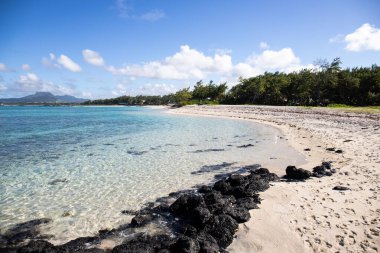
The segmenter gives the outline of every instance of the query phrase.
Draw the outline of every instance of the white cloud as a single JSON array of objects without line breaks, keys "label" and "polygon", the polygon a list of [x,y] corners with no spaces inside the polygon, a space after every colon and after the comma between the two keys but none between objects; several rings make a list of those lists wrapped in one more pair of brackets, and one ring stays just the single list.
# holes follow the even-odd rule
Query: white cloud
[{"label": "white cloud", "polygon": [[81,71],[81,67],[76,63],[68,57],[65,55],[61,54],[59,58],[58,57],[57,62],[65,68],[73,72],[79,72]]},{"label": "white cloud", "polygon": [[0,92],[6,91],[8,89],[5,85],[0,83]]},{"label": "white cloud", "polygon": [[31,84],[35,83],[39,81],[39,79],[37,75],[33,73],[26,73],[28,74],[19,76],[19,78],[18,82],[20,83]]},{"label": "white cloud", "polygon": [[353,33],[346,35],[344,39],[347,43],[346,48],[346,50],[356,52],[368,50],[380,51],[380,29],[377,28],[373,25],[371,25],[367,23],[365,23],[360,27],[353,32]]},{"label": "white cloud", "polygon": [[132,1],[124,0],[116,0],[115,3],[115,8],[118,12],[120,17],[122,18],[129,19],[141,20],[153,22],[163,18],[165,17],[165,13],[162,10],[154,9],[142,14],[140,13],[136,13],[134,10]]},{"label": "white cloud", "polygon": [[163,11],[159,10],[152,10],[140,16],[140,19],[153,22],[165,17],[165,13]]},{"label": "white cloud", "polygon": [[23,64],[22,67],[23,70],[26,71],[30,71],[31,69],[30,65],[28,64]]},{"label": "white cloud", "polygon": [[10,70],[8,68],[4,63],[0,63],[0,71],[6,72]]},{"label": "white cloud", "polygon": [[[295,54],[291,48],[283,48],[279,50],[265,50],[258,54],[253,54],[244,61],[233,64],[231,54],[221,52],[210,55],[205,55],[204,53],[192,48],[187,45],[183,45],[178,52],[161,60],[151,61],[139,64],[130,64],[120,68],[110,65],[102,65],[106,71],[108,71],[115,75],[123,75],[127,76],[127,81],[119,81],[116,87],[112,90],[112,94],[117,96],[127,94],[127,89],[126,82],[133,81],[137,78],[169,80],[185,80],[191,83],[195,80],[210,78],[214,80],[228,80],[229,83],[235,83],[239,77],[245,78],[260,75],[267,71],[272,72],[276,71],[288,73],[302,70],[303,69],[313,69],[316,67],[312,64],[306,65],[301,64],[300,58]],[[153,94],[166,94],[176,90],[167,85],[149,83],[136,90],[129,87],[128,94],[149,94],[148,90]],[[100,54],[96,52],[96,58],[104,61]]]},{"label": "white cloud", "polygon": [[285,68],[291,65],[295,65],[300,63],[300,58],[296,57],[292,49],[290,48],[284,48],[278,51],[268,50],[263,51],[262,54],[257,56],[253,56],[248,59],[248,63],[252,65],[257,66],[264,69],[274,69]]},{"label": "white cloud", "polygon": [[42,91],[51,92],[56,95],[73,95],[74,93],[74,88],[69,86],[61,85],[54,84],[53,82],[41,80],[36,74],[32,73],[28,73],[25,75],[20,75],[17,81],[14,85],[8,87],[8,90],[13,91],[15,91],[19,93],[28,93],[38,91]]},{"label": "white cloud", "polygon": [[209,50],[213,52],[214,52],[219,55],[230,55],[232,54],[232,50],[227,48],[215,48],[217,49]]},{"label": "white cloud", "polygon": [[93,94],[90,92],[88,92],[84,91],[83,93],[82,91],[80,97],[84,98],[91,99],[93,98]]},{"label": "white cloud", "polygon": [[42,63],[45,67],[50,68],[60,68],[60,65],[56,63],[56,57],[53,53],[49,53],[49,57],[43,57],[42,59]]},{"label": "white cloud", "polygon": [[341,34],[337,34],[337,35],[329,39],[329,42],[332,43],[336,43],[343,42],[344,37],[345,36]]},{"label": "white cloud", "polygon": [[238,64],[234,66],[234,73],[232,73],[236,76],[241,77],[247,78],[245,77],[250,77],[258,75],[262,73],[262,70],[259,69],[254,67],[247,63],[238,63]]},{"label": "white cloud", "polygon": [[187,45],[180,46],[180,51],[172,56],[167,57],[163,60],[159,61],[153,61],[141,64],[128,65],[121,68],[116,68],[113,66],[108,66],[106,69],[114,74],[131,75],[129,76],[165,79],[173,79],[180,80],[192,78],[201,79],[205,78],[209,73],[221,73],[230,71],[232,68],[232,63],[231,56],[226,54],[222,55],[216,54],[213,57],[204,55],[203,53],[191,48]]},{"label": "white cloud", "polygon": [[178,91],[177,90],[177,89],[174,85],[170,84],[160,83],[153,84],[149,83],[138,87],[140,88],[136,91],[134,91],[134,93],[144,95],[164,95]]},{"label": "white cloud", "polygon": [[83,51],[82,49],[82,54],[86,62],[87,62],[93,65],[98,66],[104,66],[105,63],[104,60],[98,52],[93,51],[89,49],[84,49]]},{"label": "white cloud", "polygon": [[130,16],[131,8],[132,7],[128,6],[125,0],[116,0],[116,9],[118,10],[119,14],[120,17],[127,18]]},{"label": "white cloud", "polygon": [[253,55],[249,57],[245,62],[236,64],[234,67],[234,76],[240,76],[245,78],[255,76],[262,74],[266,71],[278,71],[288,73],[301,70],[305,68],[313,68],[314,66],[310,64],[308,65],[302,65],[300,59],[296,56],[291,48],[284,48],[278,51],[270,50],[265,50],[259,55]]},{"label": "white cloud", "polygon": [[265,42],[260,42],[259,46],[260,48],[260,49],[264,50],[269,49],[269,45]]},{"label": "white cloud", "polygon": [[113,95],[118,96],[126,95],[127,93],[127,85],[124,83],[118,83],[112,92]]}]

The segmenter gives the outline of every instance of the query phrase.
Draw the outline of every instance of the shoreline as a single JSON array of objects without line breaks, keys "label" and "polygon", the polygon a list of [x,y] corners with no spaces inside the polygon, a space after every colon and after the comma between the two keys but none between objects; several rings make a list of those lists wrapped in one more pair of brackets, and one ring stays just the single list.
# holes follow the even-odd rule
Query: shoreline
[{"label": "shoreline", "polygon": [[[230,119],[249,120],[270,126],[279,129],[291,146],[308,157],[307,163],[302,166],[310,171],[315,165],[320,165],[321,161],[333,161],[334,168],[342,166],[334,176],[321,179],[316,178],[310,179],[305,182],[270,182],[270,189],[259,194],[264,201],[260,204],[260,209],[251,209],[249,213],[252,218],[244,223],[239,224],[239,230],[235,233],[232,244],[226,249],[230,252],[328,252],[340,250],[342,252],[361,252],[377,252],[378,234],[378,225],[379,221],[376,217],[376,211],[380,212],[380,208],[375,210],[375,219],[372,212],[367,215],[363,215],[364,219],[370,219],[371,226],[364,232],[367,237],[365,244],[356,245],[343,236],[332,236],[337,233],[341,234],[340,228],[345,236],[348,230],[352,232],[347,237],[356,241],[355,236],[363,227],[359,225],[357,230],[349,230],[352,228],[335,223],[336,228],[326,228],[317,215],[321,215],[325,211],[324,208],[331,208],[333,216],[324,215],[325,220],[347,218],[336,210],[341,206],[335,205],[333,209],[330,205],[324,206],[327,196],[333,192],[336,196],[331,196],[331,200],[338,196],[342,198],[358,190],[353,188],[346,179],[343,183],[335,184],[341,179],[354,175],[344,170],[344,166],[350,165],[347,157],[351,155],[347,150],[328,139],[321,139],[319,134],[314,133],[313,125],[308,117],[300,123],[294,123],[295,117],[284,117],[288,122],[276,117],[285,113],[282,108],[270,107],[265,112],[266,116],[261,118],[257,112],[251,111],[258,108],[253,106],[191,106],[168,111],[169,113],[180,114],[188,114],[199,116],[225,117]],[[108,239],[113,237],[112,231],[106,231],[100,231],[97,237],[78,238],[66,244],[56,247],[83,247],[83,243],[91,245],[93,241],[104,250],[109,250],[116,246],[114,241]],[[371,208],[377,208],[379,202],[374,197],[380,187],[378,185],[368,192],[372,194],[373,203],[369,203]],[[332,191],[332,185],[348,185],[352,191],[342,192]],[[262,164],[271,171],[283,176],[287,164],[282,168],[273,168]],[[327,233],[332,238],[336,239],[338,245],[325,241],[323,235]],[[343,148],[344,152],[327,152],[325,147]],[[138,213],[150,212],[154,210],[153,206],[142,209]],[[38,245],[46,248],[53,247],[47,243]],[[372,125],[377,128],[370,130],[378,131],[380,127],[377,123]],[[152,240],[152,238],[137,237],[141,240]],[[378,178],[378,171],[370,171]],[[174,200],[172,195],[160,198],[164,200],[170,197]],[[123,234],[123,227],[115,229]],[[306,128],[301,124],[309,124],[310,129]],[[186,191],[175,193],[177,197],[184,192],[190,192]],[[342,143],[355,144],[353,140]],[[150,228],[155,229],[155,224],[149,224]],[[318,240],[310,241],[311,237],[316,238],[316,234]],[[376,162],[380,162],[378,154]],[[307,227],[313,223],[315,227]],[[374,149],[377,143],[374,139]],[[50,222],[41,220],[41,223]],[[305,148],[311,149],[307,152]],[[94,245],[95,249],[100,247]],[[346,243],[347,248],[343,247]]]},{"label": "shoreline", "polygon": [[[379,236],[380,228],[380,205],[377,194],[380,189],[379,181],[380,177],[380,159],[378,155],[380,134],[380,114],[360,114],[331,110],[323,108],[319,109],[267,106],[188,106],[169,111],[169,113],[224,117],[249,120],[273,126],[281,130],[295,149],[308,157],[308,163],[301,166],[306,169],[311,169],[322,161],[333,161],[333,166],[339,168],[338,173],[328,180],[311,179],[306,182],[285,184],[273,183],[270,189],[259,195],[264,199],[259,209],[251,210],[252,219],[240,226],[235,239],[227,250],[234,252],[302,252],[379,252],[380,240]],[[332,191],[335,185],[345,185],[351,189],[348,193]],[[330,147],[335,147],[343,150],[343,155],[325,150]],[[274,171],[272,167],[267,169]]]}]

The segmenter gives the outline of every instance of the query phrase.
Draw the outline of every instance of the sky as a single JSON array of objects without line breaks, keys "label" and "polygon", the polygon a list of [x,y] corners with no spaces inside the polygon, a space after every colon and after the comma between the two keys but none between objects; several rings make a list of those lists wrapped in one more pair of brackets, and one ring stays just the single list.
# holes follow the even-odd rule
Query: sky
[{"label": "sky", "polygon": [[227,82],[230,87],[238,83],[240,77],[245,78],[276,71],[291,72],[306,68],[314,68],[318,59],[332,60],[340,56],[343,68],[368,67],[374,64],[380,65],[380,0],[291,0],[287,1],[263,0],[71,0],[0,0],[0,98],[25,96],[38,91],[47,91],[57,95],[67,94],[90,99],[115,97],[125,95],[161,95],[174,92],[182,88],[191,87],[198,81]]}]

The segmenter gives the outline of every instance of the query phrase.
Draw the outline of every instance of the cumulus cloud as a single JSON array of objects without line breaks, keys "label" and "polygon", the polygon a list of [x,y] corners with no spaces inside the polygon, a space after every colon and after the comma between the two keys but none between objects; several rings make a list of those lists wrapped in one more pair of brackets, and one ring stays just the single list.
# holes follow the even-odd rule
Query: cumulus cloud
[{"label": "cumulus cloud", "polygon": [[65,55],[61,54],[59,58],[58,57],[57,62],[65,68],[73,72],[79,72],[81,71],[81,67],[76,63],[68,57]]},{"label": "cumulus cloud", "polygon": [[8,72],[9,70],[9,69],[4,63],[0,63],[0,71],[4,72]]},{"label": "cumulus cloud", "polygon": [[118,83],[114,89],[112,90],[112,94],[116,96],[120,96],[128,94],[127,93],[127,87],[126,83]]},{"label": "cumulus cloud", "polygon": [[248,63],[252,65],[260,67],[266,69],[276,69],[285,68],[291,65],[295,65],[300,63],[300,58],[296,57],[292,49],[290,48],[284,48],[278,51],[270,50],[266,50],[262,52],[263,53],[257,56],[253,56],[248,59]]},{"label": "cumulus cloud", "polygon": [[38,91],[42,91],[51,92],[57,95],[67,95],[65,94],[73,95],[74,93],[74,87],[70,87],[65,85],[61,85],[55,84],[53,82],[41,80],[36,74],[32,73],[28,73],[25,75],[20,75],[17,81],[12,85],[8,87],[8,90],[20,93],[28,93]]},{"label": "cumulus cloud", "polygon": [[247,58],[246,62],[239,63],[234,66],[234,71],[233,75],[240,76],[245,78],[255,76],[262,74],[266,71],[278,71],[288,73],[301,70],[306,68],[310,69],[315,67],[311,64],[307,65],[302,65],[300,59],[296,56],[291,48],[284,48],[277,51],[273,50],[264,50],[261,54],[257,55],[253,55]]},{"label": "cumulus cloud", "polygon": [[354,31],[355,32],[349,34],[344,37],[344,40],[347,44],[345,48],[347,49],[345,50],[357,52],[368,50],[380,51],[380,29],[376,28],[374,25],[371,25],[367,23],[365,23],[360,27]]},{"label": "cumulus cloud", "polygon": [[141,15],[140,18],[140,19],[153,22],[165,17],[165,13],[163,11],[159,10],[154,10],[150,11]]},{"label": "cumulus cloud", "polygon": [[42,63],[45,67],[50,68],[60,68],[60,67],[56,62],[56,58],[54,54],[53,53],[49,53],[49,57],[43,57],[42,59]]},{"label": "cumulus cloud", "polygon": [[31,69],[30,65],[28,64],[24,64],[21,66],[24,71],[30,71]]},{"label": "cumulus cloud", "polygon": [[37,75],[33,73],[28,73],[25,75],[21,75],[19,78],[18,82],[23,83],[34,83],[39,81],[39,79]]},{"label": "cumulus cloud", "polygon": [[265,42],[260,42],[259,46],[260,48],[260,49],[264,50],[269,49],[269,45]]},{"label": "cumulus cloud", "polygon": [[63,67],[73,72],[79,72],[82,70],[80,66],[67,56],[62,54],[58,57],[56,57],[53,53],[49,53],[49,57],[46,57],[42,58],[42,63],[45,67],[50,68],[59,68]]},{"label": "cumulus cloud", "polygon": [[84,91],[83,93],[82,91],[80,97],[84,98],[91,99],[93,98],[93,94],[90,92],[88,92]]},{"label": "cumulus cloud", "polygon": [[141,64],[128,65],[121,68],[116,68],[113,66],[108,66],[106,69],[114,74],[131,75],[129,76],[163,79],[173,79],[180,80],[192,78],[203,79],[210,73],[220,73],[232,70],[232,63],[231,56],[226,54],[222,55],[216,54],[213,56],[205,56],[203,53],[191,48],[187,45],[180,46],[180,51],[173,55],[165,58],[164,60],[158,61],[153,61]]},{"label": "cumulus cloud", "polygon": [[105,64],[104,60],[98,52],[93,51],[89,49],[86,49],[82,50],[82,53],[84,60],[90,64],[97,66],[104,66]]},{"label": "cumulus cloud", "polygon": [[176,92],[177,88],[173,85],[172,84],[158,83],[153,84],[149,83],[139,87],[137,91],[136,91],[133,93],[144,95],[163,95]]},{"label": "cumulus cloud", "polygon": [[341,34],[337,34],[337,35],[329,39],[329,42],[332,43],[336,43],[343,42],[344,37],[345,36]]},{"label": "cumulus cloud", "polygon": [[0,83],[0,92],[6,91],[8,89],[5,85]]}]

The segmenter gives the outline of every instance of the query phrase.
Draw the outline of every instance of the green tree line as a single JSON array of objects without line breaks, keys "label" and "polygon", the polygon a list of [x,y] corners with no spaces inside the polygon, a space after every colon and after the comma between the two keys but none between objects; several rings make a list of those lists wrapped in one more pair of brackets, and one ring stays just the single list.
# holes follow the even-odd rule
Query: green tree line
[{"label": "green tree line", "polygon": [[298,72],[288,73],[277,72],[273,73],[267,72],[261,75],[249,78],[240,78],[239,83],[228,90],[227,83],[216,84],[212,81],[206,84],[200,81],[195,84],[193,89],[186,88],[165,96],[138,96],[134,97],[126,96],[110,99],[89,101],[87,104],[116,104],[139,105],[160,105],[174,103],[178,105],[182,105],[198,103],[203,104],[207,103],[240,104],[275,105],[289,105],[324,106],[330,104],[342,104],[358,106],[376,105],[380,105],[380,67],[376,65],[369,67],[361,67],[342,69],[340,59],[337,58],[330,62],[320,60],[317,64],[317,68],[313,69],[304,69]]}]

